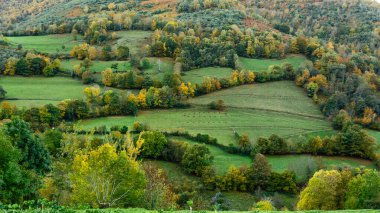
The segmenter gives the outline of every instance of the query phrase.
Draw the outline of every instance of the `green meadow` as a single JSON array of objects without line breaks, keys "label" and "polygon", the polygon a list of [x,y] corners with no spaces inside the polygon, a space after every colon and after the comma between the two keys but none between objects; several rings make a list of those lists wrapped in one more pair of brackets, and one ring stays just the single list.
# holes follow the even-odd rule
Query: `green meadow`
[{"label": "green meadow", "polygon": [[[108,68],[112,68],[110,67],[114,64],[118,64],[117,69],[119,71],[123,71],[130,70],[132,69],[131,65],[129,61],[92,61],[92,66],[90,67],[90,71],[95,72],[101,72]],[[75,59],[71,59],[69,60],[65,60],[61,61],[61,69],[65,71],[72,71],[74,68],[74,66],[79,65],[82,61]]]},{"label": "green meadow", "polygon": [[[101,125],[131,125],[136,121],[142,122],[148,124],[151,128],[166,131],[181,129],[188,131],[193,134],[201,133],[209,135],[218,139],[219,143],[226,145],[232,144],[235,145],[234,130],[240,134],[247,133],[252,140],[262,136],[268,137],[272,134],[277,134],[287,138],[300,135],[319,134],[325,134],[326,131],[332,131],[330,123],[324,119],[321,113],[311,100],[302,93],[301,89],[296,87],[293,83],[284,81],[264,84],[241,86],[227,90],[223,90],[212,94],[195,98],[189,100],[193,107],[186,109],[156,110],[146,111],[141,111],[138,116],[114,117],[92,119],[81,122],[84,129],[89,129]],[[213,100],[218,100],[220,99],[224,100],[228,109],[224,111],[217,111],[209,110],[206,105]],[[288,101],[293,98],[295,101]]]},{"label": "green meadow", "polygon": [[6,96],[6,100],[18,107],[24,107],[39,106],[44,105],[49,103],[56,104],[65,99],[83,99],[83,91],[86,86],[79,81],[70,78],[62,77],[47,78],[45,77],[8,77],[10,76],[0,78],[0,84],[7,92]]},{"label": "green meadow", "polygon": [[290,63],[296,69],[303,63],[307,61],[306,57],[298,55],[293,55],[283,59],[256,59],[240,57],[239,62],[243,69],[250,70],[257,72],[263,72],[267,71],[269,66],[274,65],[281,65],[286,62],[286,63]]},{"label": "green meadow", "polygon": [[121,31],[115,32],[118,38],[115,42],[111,42],[113,46],[124,45],[128,46],[130,49],[131,53],[139,53],[143,51],[145,46],[149,44],[149,40],[151,36],[153,33],[152,31],[132,30],[127,30],[129,31]]},{"label": "green meadow", "polygon": [[204,68],[196,69],[185,72],[182,73],[183,76],[182,77],[185,82],[190,82],[194,84],[196,83],[201,84],[203,81],[205,77],[212,77],[217,78],[217,79],[230,77],[231,73],[234,70],[230,68],[216,67],[206,67],[208,68]]},{"label": "green meadow", "polygon": [[20,44],[22,45],[23,49],[28,50],[35,50],[39,52],[52,54],[55,53],[65,54],[69,54],[73,47],[84,42],[81,37],[82,36],[77,36],[78,40],[74,40],[74,37],[70,34],[57,34],[55,35],[32,36],[9,37],[6,38],[11,42],[11,44],[16,47]]}]

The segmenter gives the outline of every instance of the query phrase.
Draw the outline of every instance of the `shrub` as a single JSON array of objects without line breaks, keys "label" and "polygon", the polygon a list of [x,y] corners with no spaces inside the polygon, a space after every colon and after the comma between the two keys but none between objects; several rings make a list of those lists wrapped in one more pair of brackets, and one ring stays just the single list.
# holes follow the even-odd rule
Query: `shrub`
[{"label": "shrub", "polygon": [[251,210],[268,211],[274,211],[276,210],[274,206],[272,205],[271,201],[267,200],[262,200],[258,202],[251,208]]},{"label": "shrub", "polygon": [[166,138],[165,135],[160,132],[156,131],[147,131],[141,133],[141,139],[143,139],[144,140],[141,153],[143,157],[153,158],[157,159],[158,157],[162,155],[163,150],[164,150],[168,143]]},{"label": "shrub", "polygon": [[95,80],[93,73],[89,71],[85,71],[84,73],[83,71],[82,78],[82,83],[85,84],[90,84],[96,81]]},{"label": "shrub", "polygon": [[222,111],[225,110],[226,107],[223,100],[216,100],[218,101],[213,101],[208,105],[209,109],[214,110]]},{"label": "shrub", "polygon": [[200,145],[196,144],[191,147],[185,151],[181,164],[186,172],[190,174],[194,174],[200,176],[201,176],[203,171],[204,171],[204,168],[212,164],[213,158],[209,150],[204,144]]}]

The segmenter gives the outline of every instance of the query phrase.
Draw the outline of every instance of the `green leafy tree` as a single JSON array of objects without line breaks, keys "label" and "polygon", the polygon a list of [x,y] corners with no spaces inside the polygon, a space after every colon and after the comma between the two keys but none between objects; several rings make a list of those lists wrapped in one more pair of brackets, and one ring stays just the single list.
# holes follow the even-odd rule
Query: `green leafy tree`
[{"label": "green leafy tree", "polygon": [[58,130],[50,130],[46,131],[43,137],[43,140],[42,140],[45,146],[48,150],[51,155],[53,156],[57,156],[59,153],[61,146],[61,141],[63,138],[62,132]]},{"label": "green leafy tree", "polygon": [[144,196],[145,181],[144,174],[140,169],[136,156],[131,156],[130,151],[124,150],[118,152],[116,146],[107,143],[90,152],[87,154],[79,154],[75,156],[72,168],[72,172],[69,174],[70,180],[72,183],[72,199],[75,204],[88,204],[94,207],[124,207],[134,205]]},{"label": "green leafy tree", "polygon": [[378,148],[374,138],[370,136],[367,132],[357,125],[347,125],[342,132],[338,133],[336,137],[336,145],[338,150],[341,155],[359,157],[363,158],[374,159],[376,154],[375,154]]},{"label": "green leafy tree", "polygon": [[168,142],[164,134],[158,131],[146,131],[141,133],[141,137],[144,141],[141,154],[145,157],[151,158],[155,158],[155,159],[162,155],[163,150],[164,150],[168,143]]},{"label": "green leafy tree", "polygon": [[124,60],[128,59],[130,52],[129,48],[126,46],[118,46],[116,50],[116,56],[118,60]]},{"label": "green leafy tree", "polygon": [[26,76],[31,74],[31,70],[30,72],[27,62],[24,58],[21,58],[16,64],[16,74],[22,75],[26,75]]},{"label": "green leafy tree", "polygon": [[34,75],[41,75],[44,69],[47,65],[47,63],[43,59],[39,57],[34,57],[36,58],[31,59],[29,63],[29,68]]},{"label": "green leafy tree", "polygon": [[41,142],[39,138],[35,137],[32,132],[28,123],[23,120],[17,118],[6,124],[5,133],[11,140],[15,146],[20,150],[21,155],[21,159],[20,163],[26,167],[24,168],[35,170],[39,174],[43,174],[50,171],[50,167],[51,161],[50,156],[47,150]]},{"label": "green leafy tree", "polygon": [[374,170],[365,170],[363,174],[360,174],[353,178],[349,181],[346,196],[346,200],[344,205],[346,209],[368,209],[375,208],[379,205],[380,201],[378,200],[380,193],[380,177],[378,171]]},{"label": "green leafy tree", "polygon": [[186,172],[192,174],[201,175],[204,169],[205,168],[211,164],[213,160],[213,157],[210,152],[208,148],[203,144],[202,145],[196,144],[186,150],[184,154],[182,159],[181,164]]},{"label": "green leafy tree", "polygon": [[338,114],[333,120],[332,124],[333,128],[337,130],[341,130],[349,123],[351,119],[348,113],[344,110],[340,110]]},{"label": "green leafy tree", "polygon": [[102,48],[101,55],[102,59],[106,61],[108,61],[112,59],[112,47],[110,45],[106,45]]},{"label": "green leafy tree", "polygon": [[248,176],[250,183],[250,187],[252,191],[256,188],[265,188],[270,178],[271,174],[271,167],[267,160],[265,156],[261,154],[256,154],[256,155]]},{"label": "green leafy tree", "polygon": [[0,197],[0,201],[3,203],[17,203],[27,198],[31,199],[35,197],[35,193],[39,184],[33,172],[25,170],[20,164],[21,157],[20,151],[14,146],[9,138],[2,132],[0,132]]},{"label": "green leafy tree", "polygon": [[4,99],[7,92],[4,90],[2,86],[0,86],[0,99]]},{"label": "green leafy tree", "polygon": [[341,175],[338,171],[334,170],[328,171],[321,170],[316,172],[313,177],[309,181],[307,187],[302,191],[300,195],[300,199],[297,204],[297,210],[333,210],[338,209],[339,205],[340,189],[342,183],[342,179]]}]

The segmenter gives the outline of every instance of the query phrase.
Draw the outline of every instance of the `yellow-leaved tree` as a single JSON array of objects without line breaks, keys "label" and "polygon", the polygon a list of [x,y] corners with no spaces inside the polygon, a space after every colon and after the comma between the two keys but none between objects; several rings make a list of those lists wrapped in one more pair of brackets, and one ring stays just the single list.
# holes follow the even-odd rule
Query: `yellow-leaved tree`
[{"label": "yellow-leaved tree", "polygon": [[120,207],[131,206],[137,203],[143,198],[146,181],[144,176],[144,172],[140,169],[139,163],[136,159],[140,151],[143,142],[140,138],[135,145],[129,135],[125,136],[125,142],[120,151],[116,144],[110,143],[106,143],[87,153],[81,153],[76,155],[74,159],[69,177],[72,184],[72,194],[71,198],[74,203],[79,204],[87,204],[93,207]]},{"label": "yellow-leaved tree", "polygon": [[102,71],[101,75],[102,77],[102,83],[106,86],[112,86],[113,82],[113,72],[111,68],[107,68],[106,70]]},{"label": "yellow-leaved tree", "polygon": [[333,210],[338,209],[339,205],[339,199],[342,193],[342,176],[338,171],[334,170],[329,171],[321,170],[316,172],[313,177],[309,181],[307,187],[301,192],[299,201],[297,204],[297,210]]}]

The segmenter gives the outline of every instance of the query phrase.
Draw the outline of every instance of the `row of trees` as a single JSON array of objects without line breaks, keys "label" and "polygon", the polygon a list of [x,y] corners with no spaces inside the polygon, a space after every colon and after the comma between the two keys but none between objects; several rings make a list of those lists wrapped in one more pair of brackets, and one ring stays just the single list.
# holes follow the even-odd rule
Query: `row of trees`
[{"label": "row of trees", "polygon": [[377,3],[372,1],[363,1],[359,0],[347,1],[320,1],[316,2],[310,1],[301,1],[281,2],[273,0],[268,1],[260,0],[249,3],[247,2],[247,6],[251,6],[256,14],[260,14],[266,19],[270,21],[276,28],[285,33],[290,33],[294,35],[302,34],[309,37],[316,36],[326,42],[330,41],[339,44],[340,48],[345,49],[349,52],[360,52],[373,54],[379,56],[379,47],[376,45],[379,29],[376,24],[380,19],[376,14],[380,13]]},{"label": "row of trees", "polygon": [[14,58],[12,57],[7,59],[3,73],[5,75],[21,75],[26,76],[35,75],[54,76],[59,72],[60,68],[60,60],[58,59],[53,60],[45,56],[36,54],[29,53],[24,57],[19,58],[21,59]]},{"label": "row of trees", "polygon": [[139,109],[171,108],[184,106],[186,106],[180,103],[180,100],[191,95],[187,87],[184,83],[182,86],[182,92],[180,93],[171,88],[166,86],[159,88],[150,87],[149,89],[143,89],[136,95],[132,93],[120,93],[109,90],[103,91],[103,93],[99,87],[88,87],[84,89],[85,101],[81,100],[65,100],[60,102],[57,106],[50,104],[40,107],[32,107],[28,109],[19,109],[5,101],[2,102],[0,108],[0,115],[1,119],[9,119],[15,116],[20,116],[28,122],[29,122],[34,130],[38,129],[43,130],[60,125],[62,121],[75,121],[88,118],[100,117],[114,115],[136,115]]},{"label": "row of trees", "polygon": [[99,50],[94,46],[92,46],[86,43],[84,43],[79,45],[73,47],[73,48],[70,53],[70,56],[78,59],[79,60],[83,60],[87,58],[91,60],[102,59],[100,60],[108,61],[113,59],[122,60],[126,60],[129,58],[130,54],[129,48],[126,46],[118,46],[114,51],[110,45],[104,45],[101,50]]},{"label": "row of trees", "polygon": [[196,31],[193,29],[187,29],[182,27],[181,23],[173,22],[168,22],[162,31],[157,30],[153,36],[153,42],[150,47],[150,51],[153,56],[164,56],[176,58],[181,61],[183,69],[185,71],[201,67],[214,66],[220,66],[233,68],[237,67],[237,55],[246,57],[283,58],[286,51],[286,44],[280,35],[267,31],[263,32],[253,31],[250,29],[243,31],[236,25],[227,30],[220,30],[216,28],[212,30],[199,29]]},{"label": "row of trees", "polygon": [[239,2],[240,1],[234,0],[181,0],[177,6],[177,11],[180,12],[193,12],[201,10],[209,9],[213,8],[224,9],[230,9],[238,6]]},{"label": "row of trees", "polygon": [[377,141],[364,130],[359,125],[349,124],[342,129],[342,131],[333,136],[322,138],[318,136],[312,138],[305,142],[305,141],[294,143],[290,143],[275,134],[268,138],[258,138],[254,145],[250,144],[249,140],[243,138],[242,136],[239,141],[239,145],[242,151],[247,153],[251,152],[255,153],[257,152],[265,154],[277,155],[298,153],[299,154],[327,155],[336,156],[350,156],[373,160],[377,160],[376,155],[378,148]]},{"label": "row of trees", "polygon": [[[295,173],[287,171],[280,173],[272,172],[271,167],[265,157],[260,154],[256,154],[251,167],[243,167],[239,168],[231,167],[226,174],[221,176],[216,174],[211,166],[212,158],[207,148],[203,145],[195,145],[191,146],[185,142],[177,141],[171,141],[167,142],[162,134],[156,133],[148,133],[152,139],[154,134],[155,136],[162,139],[150,142],[149,149],[152,154],[148,157],[156,158],[161,157],[166,160],[178,163],[180,163],[183,169],[190,174],[201,176],[204,184],[208,189],[213,190],[218,189],[224,191],[254,191],[258,189],[275,192],[293,193],[297,193],[299,189],[297,183]],[[339,172],[335,170],[327,171],[322,170],[316,173],[309,181],[306,188],[301,192],[301,196],[296,208],[300,210],[320,209],[324,210],[339,209],[355,209],[376,208],[379,204],[377,200],[377,195],[380,191],[379,185],[380,183],[380,175],[374,170],[353,170],[345,169]],[[279,139],[272,136],[269,141],[276,143]],[[157,141],[162,141],[159,145]]]},{"label": "row of trees", "polygon": [[272,172],[269,164],[263,155],[260,154],[256,155],[252,167],[248,168],[239,168],[231,167],[227,173],[221,176],[216,174],[215,170],[212,166],[213,157],[207,147],[203,144],[188,145],[188,143],[180,141],[167,141],[162,133],[154,132],[144,132],[141,138],[146,138],[144,143],[142,152],[143,156],[156,159],[159,158],[180,164],[182,169],[189,174],[202,177],[202,179],[207,189],[212,190],[218,189],[224,191],[249,191],[253,192],[259,188],[274,192],[296,193],[298,189],[295,182],[295,177],[294,173],[287,172],[283,173],[278,173]]},{"label": "row of trees", "polygon": [[310,97],[320,104],[323,113],[329,117],[334,117],[338,114],[340,110],[345,110],[348,114],[348,118],[370,128],[379,129],[380,98],[375,93],[379,91],[380,82],[376,74],[380,68],[379,60],[375,58],[360,54],[345,58],[332,51],[322,52],[322,53],[314,63],[314,67],[303,67],[303,72],[298,73],[296,79],[296,84],[304,87]]}]

